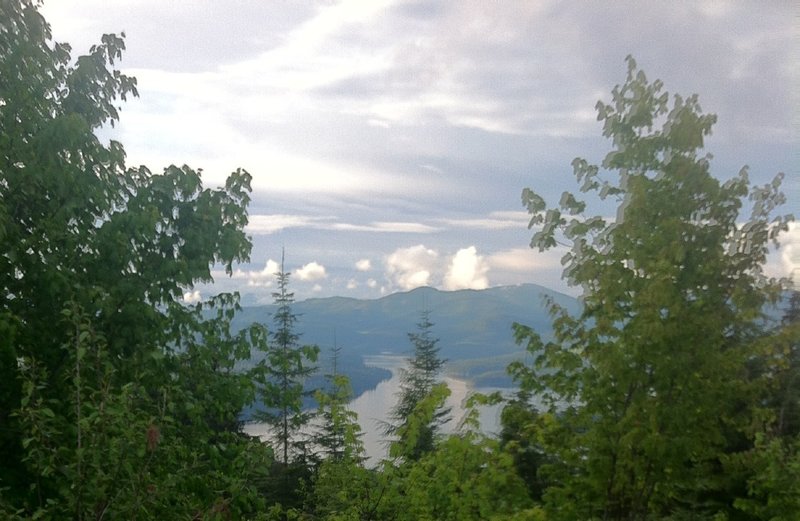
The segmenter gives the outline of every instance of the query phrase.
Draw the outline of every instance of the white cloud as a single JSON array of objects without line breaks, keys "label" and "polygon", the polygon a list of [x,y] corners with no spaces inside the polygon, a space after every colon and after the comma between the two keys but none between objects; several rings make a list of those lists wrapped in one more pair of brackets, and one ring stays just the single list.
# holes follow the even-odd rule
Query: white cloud
[{"label": "white cloud", "polygon": [[298,215],[276,214],[269,215],[259,214],[249,215],[249,222],[246,228],[246,232],[253,234],[260,234],[267,235],[289,228],[306,227],[310,227],[329,218]]},{"label": "white cloud", "polygon": [[489,266],[493,269],[518,272],[534,272],[538,270],[560,268],[561,264],[560,261],[566,250],[565,248],[556,248],[542,252],[529,248],[514,248],[507,250],[500,251],[490,255],[487,260]]},{"label": "white cloud", "polygon": [[487,275],[490,267],[483,257],[477,254],[477,249],[473,246],[470,247],[461,249],[452,257],[450,264],[443,280],[444,289],[448,290],[469,289],[485,289],[489,286]]},{"label": "white cloud", "polygon": [[[258,270],[242,270],[241,268],[234,270],[229,278],[246,281],[246,285],[250,287],[271,287],[275,276],[279,272],[280,268],[279,263],[271,259],[267,259],[264,269]],[[214,270],[211,275],[215,278],[224,278],[228,275],[222,270]]]},{"label": "white cloud", "polygon": [[368,279],[367,282],[367,286],[372,289],[376,288],[377,286],[377,281],[374,279]]},{"label": "white cloud", "polygon": [[786,276],[792,277],[795,288],[800,288],[800,224],[794,222],[789,224],[789,230],[783,238],[784,243],[782,250],[781,258]]},{"label": "white cloud", "polygon": [[530,217],[527,212],[512,212],[491,212],[488,217],[483,218],[455,219],[440,219],[440,222],[449,226],[460,228],[475,228],[485,230],[498,230],[518,228],[523,229],[527,227]]},{"label": "white cloud", "polygon": [[361,259],[357,261],[355,265],[357,270],[363,272],[364,272],[368,271],[372,269],[371,262],[371,260],[367,258],[363,259]]},{"label": "white cloud", "polygon": [[318,293],[322,291],[322,286],[318,284],[315,284],[312,289],[312,290],[314,293]]},{"label": "white cloud", "polygon": [[386,258],[386,277],[396,286],[403,290],[408,290],[418,287],[432,284],[432,276],[437,268],[438,255],[436,251],[426,248],[423,244],[406,248],[400,248],[396,250]]},{"label": "white cloud", "polygon": [[440,230],[431,226],[420,223],[408,222],[374,222],[366,225],[345,223],[338,223],[331,225],[331,229],[342,231],[359,231],[378,232],[401,233],[432,233]]},{"label": "white cloud", "polygon": [[303,281],[314,281],[323,279],[327,277],[326,268],[315,261],[305,265],[295,271],[298,278]]},{"label": "white cloud", "polygon": [[800,225],[796,221],[789,224],[788,232],[783,233],[780,237],[780,249],[776,252],[772,252],[768,257],[765,272],[770,276],[781,278],[786,277],[791,278],[795,288],[800,288]]},{"label": "white cloud", "polygon": [[189,304],[193,304],[201,301],[202,299],[201,295],[199,290],[195,290],[184,293],[183,297],[183,301]]},{"label": "white cloud", "polygon": [[352,290],[357,288],[358,286],[358,282],[354,279],[349,279],[346,286],[348,290]]}]

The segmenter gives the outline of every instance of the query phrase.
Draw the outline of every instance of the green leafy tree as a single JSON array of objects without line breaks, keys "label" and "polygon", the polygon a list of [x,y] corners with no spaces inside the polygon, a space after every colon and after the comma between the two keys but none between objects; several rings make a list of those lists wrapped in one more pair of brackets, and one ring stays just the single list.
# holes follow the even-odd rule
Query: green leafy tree
[{"label": "green leafy tree", "polygon": [[759,418],[762,422],[755,424],[755,445],[748,450],[728,455],[724,460],[724,469],[730,475],[745,476],[746,489],[735,489],[736,496],[735,505],[755,518],[779,521],[793,519],[800,510],[800,292],[794,290],[789,296],[787,309],[780,326],[774,334],[760,342],[761,352],[756,370],[762,393],[760,401],[761,406]]},{"label": "green leafy tree", "polygon": [[[408,367],[401,369],[401,381],[398,402],[390,412],[390,419],[386,434],[403,437],[403,433],[410,432],[408,424],[413,412],[421,402],[425,400],[439,381],[441,370],[446,361],[439,357],[438,339],[433,334],[433,324],[430,319],[430,312],[426,310],[421,313],[420,321],[417,325],[417,331],[408,334],[414,350],[413,355],[408,361]],[[402,443],[406,450],[402,456],[416,460],[424,453],[433,449],[437,432],[441,425],[448,422],[450,410],[442,403],[433,413],[425,425],[419,425],[414,430],[414,444]]]},{"label": "green leafy tree", "polygon": [[44,519],[206,517],[255,515],[261,502],[255,488],[262,475],[245,469],[265,469],[271,454],[238,433],[238,413],[255,395],[249,379],[235,369],[237,360],[246,360],[258,328],[232,334],[229,323],[238,307],[237,297],[224,295],[190,308],[181,299],[186,288],[211,280],[211,265],[221,262],[229,273],[234,262],[246,260],[252,246],[244,233],[251,176],[237,169],[220,189],[205,189],[198,171],[173,165],[156,175],[144,167],[127,167],[122,144],[98,140],[95,131],[118,120],[118,102],[136,94],[135,81],[114,68],[124,49],[123,38],[108,34],[84,56],[71,60],[69,45],[52,42],[50,27],[30,0],[0,1],[0,284],[4,297],[0,303],[0,502],[3,517]]},{"label": "green leafy tree", "polygon": [[419,519],[458,520],[510,519],[532,519],[531,502],[524,483],[514,470],[513,458],[499,447],[499,441],[480,433],[476,403],[486,403],[476,398],[467,404],[470,410],[457,433],[444,437],[430,450],[413,459],[404,456],[416,448],[418,435],[425,432],[438,411],[442,408],[449,394],[448,388],[442,383],[433,386],[430,393],[417,404],[398,434],[398,438],[390,447],[390,455],[393,459],[384,462],[380,478],[385,487],[382,500],[377,506],[378,519],[414,520]]},{"label": "green leafy tree", "polygon": [[[555,340],[544,344],[532,329],[516,324],[516,337],[533,354],[533,367],[518,363],[510,368],[524,390],[534,393],[543,404],[535,416],[536,440],[549,459],[538,472],[547,480],[543,498],[552,519],[658,519],[690,512],[695,519],[733,510],[719,468],[724,454],[753,444],[749,427],[757,415],[751,367],[759,339],[765,337],[764,305],[777,297],[781,286],[762,272],[769,246],[787,226],[789,216],[774,216],[785,199],[779,190],[781,175],[765,186],[751,187],[746,168],[724,184],[710,175],[710,157],[699,154],[717,117],[702,113],[697,97],[668,96],[660,81],[650,82],[629,56],[626,82],[612,90],[612,103],[597,102],[598,118],[613,146],[600,166],[617,177],[605,180],[601,168],[578,158],[571,163],[582,193],[598,195],[600,213],[609,199],[618,205],[614,222],[590,212],[589,203],[566,191],[557,207],[548,208],[543,198],[530,189],[523,190],[522,200],[532,215],[531,225],[538,228],[530,245],[544,251],[564,242],[570,249],[563,258],[568,283],[582,287],[583,311],[575,317],[550,301]],[[741,216],[745,198],[749,199],[750,217]]]}]

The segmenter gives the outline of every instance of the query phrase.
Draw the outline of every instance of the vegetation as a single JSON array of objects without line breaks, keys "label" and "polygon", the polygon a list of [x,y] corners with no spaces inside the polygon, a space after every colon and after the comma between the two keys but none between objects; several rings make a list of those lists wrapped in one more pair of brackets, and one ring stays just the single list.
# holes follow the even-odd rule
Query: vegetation
[{"label": "vegetation", "polygon": [[237,361],[249,358],[251,329],[234,334],[228,326],[239,302],[234,295],[220,295],[194,307],[182,303],[183,290],[197,282],[210,280],[210,264],[222,262],[230,272],[232,264],[247,259],[251,246],[244,233],[251,175],[238,169],[220,189],[204,189],[199,173],[187,166],[171,166],[158,175],[143,167],[126,167],[124,149],[119,142],[101,143],[94,131],[118,120],[117,101],[136,94],[136,82],[113,68],[125,47],[122,38],[108,34],[85,55],[72,62],[67,45],[51,43],[49,27],[31,2],[0,2],[0,282],[4,296],[0,305],[0,381],[4,382],[0,404],[0,507],[5,518],[79,519],[240,516],[264,508],[257,488],[271,451],[238,433],[238,413],[254,397],[251,379],[233,369]]},{"label": "vegetation", "polygon": [[315,346],[299,346],[299,335],[295,330],[297,317],[292,311],[291,306],[295,297],[288,289],[290,273],[286,272],[282,257],[280,270],[276,275],[278,291],[273,293],[277,309],[273,318],[275,329],[271,334],[272,343],[261,366],[268,376],[268,380],[259,393],[269,410],[263,413],[263,419],[273,426],[277,443],[281,450],[281,461],[285,464],[289,464],[289,448],[301,449],[300,430],[309,423],[310,415],[302,410],[302,397],[312,391],[305,390],[305,379],[315,371],[315,367],[308,364],[316,361],[319,349]]},{"label": "vegetation", "polygon": [[[401,385],[398,401],[390,413],[390,423],[387,428],[387,435],[406,437],[408,442],[395,445],[395,447],[404,447],[403,456],[417,461],[424,453],[432,451],[435,445],[437,431],[441,425],[449,421],[449,409],[442,403],[419,425],[411,427],[410,423],[418,406],[433,392],[438,383],[445,361],[439,357],[438,338],[434,337],[432,330],[434,324],[430,320],[430,311],[423,311],[417,327],[417,332],[409,333],[409,338],[414,348],[414,356],[408,359],[408,368],[401,368]],[[414,431],[413,443],[408,438],[410,431]]]},{"label": "vegetation", "polygon": [[[599,167],[577,158],[572,167],[586,200],[565,192],[556,208],[527,188],[522,194],[537,229],[531,245],[543,250],[567,242],[566,278],[583,289],[583,308],[574,314],[550,300],[555,336],[545,343],[531,326],[515,325],[516,338],[529,349],[533,363],[510,365],[521,392],[506,404],[499,440],[482,434],[474,408],[452,436],[439,434],[449,390],[437,379],[442,363],[427,311],[410,337],[415,350],[393,418],[389,456],[372,469],[366,466],[347,380],[333,369],[328,390],[318,393],[320,430],[315,446],[294,444],[308,417],[302,406],[303,383],[318,350],[299,344],[288,273],[280,266],[273,332],[263,326],[231,327],[239,307],[237,295],[221,294],[193,306],[182,301],[183,291],[211,278],[211,265],[247,262],[251,246],[245,234],[251,175],[237,169],[219,189],[204,188],[198,170],[172,165],[160,173],[126,165],[122,144],[101,142],[94,133],[119,119],[117,102],[136,94],[136,81],[114,68],[124,49],[124,39],[109,34],[85,56],[71,60],[69,46],[52,42],[49,27],[31,0],[1,0],[0,5],[0,285],[5,296],[0,302],[0,517],[7,519],[128,519],[535,520],[584,519],[669,520],[792,520],[800,507],[800,296],[762,273],[768,249],[791,218],[780,214],[780,176],[768,185],[751,187],[745,170],[724,184],[710,175],[710,158],[700,152],[716,118],[701,111],[697,97],[669,96],[628,58],[628,77],[597,110],[613,148]],[[240,414],[261,398],[277,440],[264,444],[241,433]],[[614,223],[599,216],[612,200],[619,208]],[[263,364],[245,365],[255,350],[268,354]],[[764,313],[774,303],[783,306],[780,322]]]},{"label": "vegetation", "polygon": [[[763,310],[780,299],[781,283],[766,278],[762,271],[769,245],[787,226],[790,216],[774,215],[785,197],[779,191],[781,175],[764,187],[750,187],[746,169],[724,184],[710,176],[710,158],[699,154],[716,117],[702,113],[696,97],[668,96],[660,81],[651,82],[629,57],[627,81],[613,90],[611,104],[598,103],[598,116],[614,146],[600,166],[619,174],[613,182],[602,178],[600,168],[578,158],[572,164],[582,192],[618,201],[616,222],[588,213],[589,204],[565,192],[558,207],[548,209],[543,199],[530,189],[523,192],[523,200],[532,214],[531,225],[541,226],[530,243],[541,250],[551,248],[563,237],[572,247],[564,259],[568,281],[583,288],[583,312],[573,317],[552,302],[555,339],[545,344],[531,328],[515,325],[518,340],[526,344],[534,359],[532,367],[517,363],[511,367],[524,393],[534,394],[542,405],[534,408],[524,426],[533,451],[540,455],[536,476],[543,481],[543,503],[550,519],[712,519],[741,517],[739,494],[747,495],[748,483],[760,469],[744,462],[742,454],[765,456],[762,438],[777,422],[774,408],[766,407],[773,377],[791,369],[792,351],[779,343]],[[741,215],[747,197],[752,208],[749,219]]]}]

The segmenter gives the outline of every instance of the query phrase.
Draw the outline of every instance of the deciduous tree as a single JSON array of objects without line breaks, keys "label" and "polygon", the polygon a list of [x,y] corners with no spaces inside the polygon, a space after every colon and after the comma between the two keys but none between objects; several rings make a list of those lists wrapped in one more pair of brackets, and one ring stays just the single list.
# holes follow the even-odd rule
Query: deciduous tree
[{"label": "deciduous tree", "polygon": [[[716,116],[702,113],[697,96],[668,95],[660,81],[650,81],[630,57],[626,81],[613,89],[611,103],[597,103],[598,118],[613,147],[598,167],[579,157],[572,164],[581,193],[596,196],[594,204],[566,191],[557,206],[549,207],[535,191],[525,188],[522,197],[537,230],[530,245],[542,251],[565,243],[564,272],[569,283],[582,288],[583,311],[574,317],[550,301],[555,339],[545,344],[533,330],[517,324],[516,336],[533,354],[533,366],[516,364],[511,368],[523,388],[534,392],[543,404],[536,416],[537,440],[549,457],[539,471],[548,484],[543,497],[553,519],[657,519],[689,512],[698,518],[732,510],[732,499],[719,492],[724,486],[719,471],[722,455],[752,441],[749,431],[756,410],[750,368],[753,357],[760,356],[756,344],[765,334],[764,305],[776,298],[781,285],[763,274],[769,246],[787,226],[790,217],[776,214],[785,199],[780,190],[781,174],[764,186],[751,186],[746,168],[725,183],[710,174],[711,157],[701,153]],[[602,217],[609,202],[617,203],[616,219]],[[747,206],[751,216],[741,215]]]},{"label": "deciduous tree", "polygon": [[221,296],[191,307],[182,302],[183,291],[197,283],[210,281],[212,264],[222,263],[230,273],[233,262],[247,260],[251,245],[244,232],[250,188],[250,174],[237,169],[220,188],[205,189],[198,171],[172,165],[159,174],[126,165],[122,143],[98,139],[96,131],[119,120],[119,101],[136,94],[136,81],[115,68],[125,46],[121,36],[107,35],[85,55],[72,60],[69,45],[53,42],[48,25],[31,0],[0,1],[0,292],[0,360],[0,491],[4,517],[71,518],[189,517],[225,511],[235,516],[253,512],[259,501],[249,467],[263,468],[270,455],[238,434],[238,413],[254,396],[252,384],[234,368],[237,360],[248,358],[252,331],[231,333],[229,323],[239,304],[235,296]]}]

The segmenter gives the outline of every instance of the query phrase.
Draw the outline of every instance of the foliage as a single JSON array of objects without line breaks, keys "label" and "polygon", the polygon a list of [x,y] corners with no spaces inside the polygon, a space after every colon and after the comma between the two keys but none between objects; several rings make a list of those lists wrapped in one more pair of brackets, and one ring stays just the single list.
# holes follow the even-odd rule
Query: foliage
[{"label": "foliage", "polygon": [[[659,80],[651,83],[630,57],[626,82],[612,90],[612,103],[597,102],[598,118],[613,146],[600,166],[619,175],[615,182],[603,179],[600,168],[580,158],[571,163],[582,193],[595,193],[601,203],[609,197],[619,203],[615,222],[588,213],[588,203],[565,191],[558,206],[549,208],[537,193],[525,188],[522,196],[537,229],[530,246],[545,250],[565,241],[572,245],[563,259],[567,281],[583,288],[583,312],[574,317],[551,301],[555,339],[545,344],[532,329],[516,324],[516,337],[533,355],[533,367],[513,363],[511,370],[523,389],[542,401],[535,422],[535,439],[549,460],[537,472],[546,482],[544,501],[551,518],[657,519],[689,512],[698,518],[732,510],[731,500],[723,491],[730,485],[719,470],[723,455],[753,443],[749,428],[759,415],[757,383],[751,370],[759,339],[766,337],[763,307],[776,299],[781,285],[762,274],[768,248],[792,217],[774,215],[785,199],[779,189],[782,175],[763,187],[750,187],[746,170],[723,184],[709,174],[710,157],[698,154],[717,117],[701,113],[697,97],[668,96]],[[746,197],[752,210],[748,220],[741,215]]]},{"label": "foliage", "polygon": [[261,387],[259,391],[261,400],[266,410],[258,412],[257,417],[271,426],[276,445],[279,449],[280,461],[285,465],[290,464],[290,449],[300,450],[301,457],[304,452],[301,430],[310,420],[311,414],[303,410],[303,397],[311,392],[305,389],[305,380],[315,371],[315,367],[308,364],[316,361],[319,349],[315,346],[299,345],[299,336],[295,329],[298,317],[293,313],[291,308],[295,295],[288,290],[290,273],[285,271],[282,257],[280,270],[276,275],[278,290],[272,294],[278,307],[273,317],[275,328],[271,333],[265,359],[260,362],[257,368],[258,379]]},{"label": "foliage", "polygon": [[[402,442],[395,447],[404,447],[403,457],[417,459],[423,454],[433,449],[438,428],[449,420],[449,410],[442,402],[423,424],[412,426],[408,424],[414,416],[414,412],[423,401],[427,399],[437,383],[441,369],[446,361],[439,357],[438,338],[434,337],[432,330],[434,324],[430,320],[430,311],[423,311],[416,331],[408,335],[414,349],[414,356],[408,360],[408,368],[401,369],[402,377],[398,402],[390,412],[390,423],[387,428],[387,434],[400,437]],[[402,437],[409,433],[414,433],[413,443]]]},{"label": "foliage", "polygon": [[170,165],[162,174],[125,166],[125,149],[115,140],[104,144],[94,133],[119,119],[117,101],[136,94],[136,82],[113,67],[124,51],[124,39],[108,34],[86,55],[71,61],[69,45],[53,43],[49,27],[30,0],[0,2],[0,285],[6,298],[0,304],[0,379],[3,383],[0,407],[0,504],[6,517],[41,519],[207,517],[254,515],[262,501],[256,489],[272,457],[269,451],[238,433],[238,411],[255,396],[251,381],[234,369],[238,360],[248,359],[254,328],[233,334],[229,324],[239,305],[236,296],[222,295],[190,308],[180,300],[186,288],[211,279],[211,264],[222,263],[230,273],[232,264],[248,258],[251,245],[244,233],[250,189],[250,174],[237,169],[219,189],[204,189],[198,170]]},{"label": "foliage", "polygon": [[409,430],[399,433],[399,439],[390,446],[390,456],[397,458],[392,462],[385,462],[381,477],[386,480],[387,490],[378,511],[384,518],[403,520],[429,519],[454,520],[505,519],[509,516],[520,515],[531,505],[524,483],[514,472],[512,456],[499,449],[498,442],[479,432],[477,411],[473,409],[458,433],[442,438],[433,449],[421,454],[418,460],[404,457],[416,443],[417,432],[425,432],[425,428],[441,408],[449,393],[445,384],[436,384],[429,395],[418,404],[403,427]]},{"label": "foliage", "polygon": [[337,363],[341,347],[334,347],[333,352],[333,367],[332,372],[326,375],[329,387],[325,390],[316,390],[315,395],[318,406],[317,419],[319,423],[314,440],[316,448],[322,458],[336,461],[343,460],[361,461],[364,457],[364,447],[361,439],[362,435],[357,413],[348,408],[348,403],[353,399],[353,395],[348,376],[337,373]]}]

